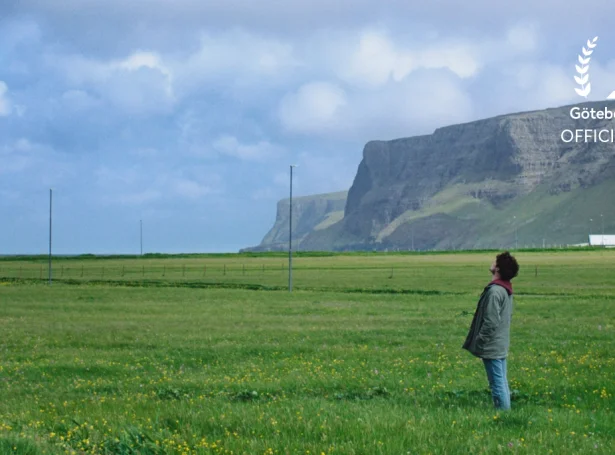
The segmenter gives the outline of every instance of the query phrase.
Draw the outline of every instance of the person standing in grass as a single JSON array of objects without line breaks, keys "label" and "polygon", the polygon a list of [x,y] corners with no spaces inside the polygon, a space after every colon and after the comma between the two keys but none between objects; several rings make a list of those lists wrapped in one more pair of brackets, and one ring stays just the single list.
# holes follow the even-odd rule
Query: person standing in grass
[{"label": "person standing in grass", "polygon": [[511,280],[518,275],[519,266],[515,258],[508,251],[498,255],[490,268],[492,280],[483,291],[478,303],[471,326],[463,347],[475,356],[483,360],[494,404],[497,409],[504,410],[510,410],[510,392],[507,377],[507,360],[510,338],[510,328],[513,305],[513,290]]}]

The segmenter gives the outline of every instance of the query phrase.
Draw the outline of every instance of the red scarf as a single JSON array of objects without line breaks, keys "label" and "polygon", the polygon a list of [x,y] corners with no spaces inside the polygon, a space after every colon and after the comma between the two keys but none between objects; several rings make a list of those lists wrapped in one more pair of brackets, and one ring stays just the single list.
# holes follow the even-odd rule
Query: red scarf
[{"label": "red scarf", "polygon": [[513,294],[512,282],[504,280],[500,279],[496,279],[489,283],[489,285],[494,284],[504,287],[507,291],[509,296]]}]

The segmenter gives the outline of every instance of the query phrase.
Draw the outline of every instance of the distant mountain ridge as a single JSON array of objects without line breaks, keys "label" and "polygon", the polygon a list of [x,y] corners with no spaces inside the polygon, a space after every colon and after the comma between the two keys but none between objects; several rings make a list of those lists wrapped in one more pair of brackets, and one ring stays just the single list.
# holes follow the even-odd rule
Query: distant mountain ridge
[{"label": "distant mountain ridge", "polygon": [[[572,119],[570,113],[572,105],[544,110],[505,115],[437,129],[433,134],[388,141],[372,141],[366,144],[357,174],[346,198],[342,217],[338,212],[326,226],[306,223],[298,233],[297,249],[312,250],[493,248],[521,246],[583,243],[591,230],[598,234],[604,224],[605,233],[615,233],[615,189],[615,143],[563,142],[561,131],[581,129],[614,129],[615,121],[603,119]],[[284,234],[279,205],[276,225],[260,245],[271,244]],[[576,106],[615,110],[615,102],[607,101]]]},{"label": "distant mountain ridge", "polygon": [[[293,197],[293,248],[301,249],[304,240],[310,233],[325,229],[338,222],[343,218],[348,191],[297,197]],[[289,231],[290,199],[286,198],[277,202],[277,210],[275,223],[263,239],[259,246],[243,249],[242,251],[277,251],[289,249]]]}]

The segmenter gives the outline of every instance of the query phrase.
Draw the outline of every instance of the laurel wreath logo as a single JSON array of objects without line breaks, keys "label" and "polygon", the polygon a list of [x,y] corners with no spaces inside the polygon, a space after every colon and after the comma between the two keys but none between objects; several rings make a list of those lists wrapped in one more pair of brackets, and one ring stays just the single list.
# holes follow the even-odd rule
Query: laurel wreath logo
[{"label": "laurel wreath logo", "polygon": [[591,82],[589,82],[589,65],[593,51],[597,44],[598,37],[597,36],[592,40],[587,40],[587,49],[584,45],[582,49],[582,55],[578,55],[578,61],[580,65],[575,65],[578,75],[573,76],[576,82],[582,88],[574,88],[577,94],[586,98],[591,93]]}]

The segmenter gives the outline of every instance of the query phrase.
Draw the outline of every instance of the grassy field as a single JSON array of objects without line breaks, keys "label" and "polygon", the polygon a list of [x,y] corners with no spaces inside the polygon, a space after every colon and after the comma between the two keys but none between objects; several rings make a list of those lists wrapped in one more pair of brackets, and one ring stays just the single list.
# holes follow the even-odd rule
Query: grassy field
[{"label": "grassy field", "polygon": [[283,290],[288,278],[283,257],[229,257],[125,259],[67,259],[54,262],[56,282],[51,287],[44,285],[45,263],[37,259],[0,262],[0,454],[367,454],[615,453],[615,336],[615,250],[583,252],[517,253],[522,269],[517,281],[509,372],[514,408],[508,414],[493,411],[482,363],[461,349],[479,294],[489,278],[487,269],[494,254],[368,255],[296,258],[294,293]]}]

